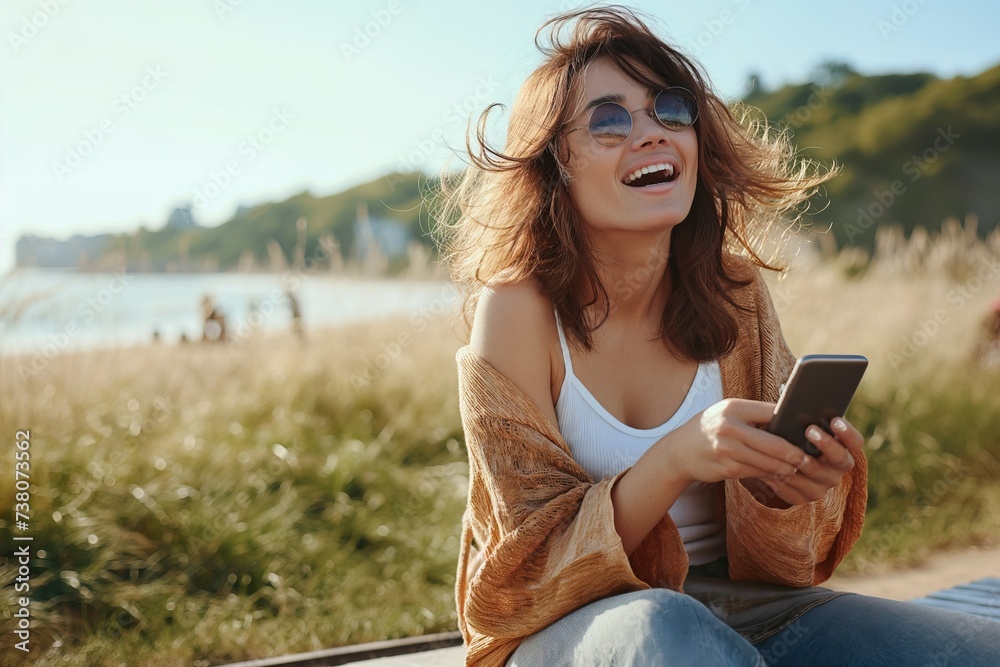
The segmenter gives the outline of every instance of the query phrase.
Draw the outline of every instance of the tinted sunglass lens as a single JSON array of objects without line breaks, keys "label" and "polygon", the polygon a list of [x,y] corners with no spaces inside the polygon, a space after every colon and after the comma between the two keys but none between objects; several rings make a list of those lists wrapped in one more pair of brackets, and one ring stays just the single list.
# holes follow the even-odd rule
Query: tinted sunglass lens
[{"label": "tinted sunglass lens", "polygon": [[692,95],[685,90],[667,89],[659,93],[654,102],[655,113],[662,124],[673,129],[684,129],[694,124],[697,116],[697,107],[696,102]]},{"label": "tinted sunglass lens", "polygon": [[599,143],[606,146],[613,146],[624,142],[630,134],[632,121],[631,116],[625,108],[615,103],[604,103],[597,106],[592,113],[589,125],[589,130],[594,139]]}]

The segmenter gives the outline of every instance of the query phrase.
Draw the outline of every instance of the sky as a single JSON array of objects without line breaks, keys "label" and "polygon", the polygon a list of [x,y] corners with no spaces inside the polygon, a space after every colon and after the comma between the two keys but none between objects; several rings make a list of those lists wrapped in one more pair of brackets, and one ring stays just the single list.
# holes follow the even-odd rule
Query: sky
[{"label": "sky", "polygon": [[[0,19],[0,275],[13,267],[15,239],[26,233],[57,237],[161,227],[174,206],[193,203],[197,222],[212,226],[231,218],[237,206],[281,200],[307,189],[317,196],[329,195],[397,170],[418,169],[437,174],[445,165],[460,167],[467,122],[491,103],[511,104],[521,83],[541,60],[533,42],[539,25],[559,12],[590,4],[573,0],[470,2],[434,0],[170,0],[3,0]],[[844,61],[866,74],[926,71],[945,77],[974,75],[1000,62],[1000,2],[924,0],[848,0],[807,3],[790,0],[712,0],[694,3],[663,0],[624,3],[650,18],[654,30],[698,59],[723,97],[740,97],[750,73],[758,73],[765,88],[806,81],[819,62]],[[505,115],[500,113],[492,132],[500,137]]]}]

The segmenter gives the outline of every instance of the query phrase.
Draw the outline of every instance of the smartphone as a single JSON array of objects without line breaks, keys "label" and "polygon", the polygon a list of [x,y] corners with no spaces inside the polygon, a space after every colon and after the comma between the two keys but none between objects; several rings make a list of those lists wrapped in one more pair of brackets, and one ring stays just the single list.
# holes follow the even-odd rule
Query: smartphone
[{"label": "smartphone", "polygon": [[818,354],[804,356],[798,359],[779,399],[767,430],[785,439],[816,458],[823,455],[805,435],[806,428],[811,424],[815,424],[831,435],[835,435],[830,422],[835,417],[844,415],[859,385],[868,364],[867,358],[859,355],[825,355]]}]

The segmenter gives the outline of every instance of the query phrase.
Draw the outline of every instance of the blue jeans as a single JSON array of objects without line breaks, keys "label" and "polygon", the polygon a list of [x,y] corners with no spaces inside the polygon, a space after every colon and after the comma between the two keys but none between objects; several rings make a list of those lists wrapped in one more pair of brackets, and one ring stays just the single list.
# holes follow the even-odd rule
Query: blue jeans
[{"label": "blue jeans", "polygon": [[606,598],[584,606],[525,639],[507,663],[507,667],[628,665],[776,667],[792,666],[995,667],[1000,664],[1000,622],[921,605],[856,594],[840,596],[811,608],[781,631],[753,645],[693,597],[667,589],[649,589]]}]

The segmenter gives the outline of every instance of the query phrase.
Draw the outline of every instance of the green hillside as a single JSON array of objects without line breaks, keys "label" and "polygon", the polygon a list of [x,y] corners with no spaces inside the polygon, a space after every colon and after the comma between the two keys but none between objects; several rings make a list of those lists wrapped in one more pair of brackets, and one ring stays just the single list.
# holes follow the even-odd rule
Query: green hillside
[{"label": "green hillside", "polygon": [[978,215],[980,233],[996,227],[1000,216],[1000,197],[996,194],[1000,178],[1000,65],[971,78],[959,77],[945,81],[927,73],[862,77],[845,65],[827,65],[816,74],[820,82],[786,86],[774,91],[754,91],[744,101],[761,109],[773,125],[789,129],[803,156],[841,163],[844,171],[827,185],[827,197],[815,203],[826,208],[810,219],[816,227],[832,225],[839,247],[849,243],[865,247],[873,246],[875,226],[888,223],[902,226],[907,232],[917,225],[936,229],[947,216],[962,218],[969,212]]},{"label": "green hillside", "polygon": [[[263,204],[242,210],[224,224],[209,228],[180,229],[167,227],[154,231],[142,230],[133,234],[116,236],[107,254],[125,261],[131,269],[158,271],[189,268],[226,270],[236,268],[245,252],[251,252],[257,265],[266,265],[269,259],[267,246],[273,240],[279,244],[285,257],[291,262],[294,255],[297,235],[296,222],[301,216],[307,220],[305,258],[324,257],[319,245],[322,238],[332,236],[338,243],[344,259],[353,247],[358,203],[366,203],[371,218],[395,220],[408,227],[412,237],[433,250],[427,231],[432,222],[420,191],[427,192],[431,184],[425,176],[414,174],[390,175],[331,196],[317,197],[306,191],[279,202]],[[391,271],[398,271],[403,266],[390,266]]]},{"label": "green hillside", "polygon": [[[908,231],[918,226],[936,229],[946,217],[977,214],[981,235],[996,227],[1000,218],[1000,65],[975,76],[945,80],[923,73],[863,77],[844,64],[827,64],[817,69],[814,82],[785,86],[775,90],[755,90],[743,100],[762,111],[774,127],[788,129],[803,156],[843,165],[843,170],[814,201],[813,214],[804,219],[818,229],[832,228],[838,246],[873,247],[875,226],[898,224]],[[424,195],[432,194],[437,175],[391,174],[332,196],[316,197],[306,191],[282,201],[244,209],[220,227],[145,231],[115,237],[107,257],[113,264],[125,263],[131,270],[224,270],[236,268],[249,252],[258,266],[269,263],[268,244],[275,240],[289,260],[294,256],[297,219],[308,220],[305,257],[318,256],[320,239],[333,236],[346,260],[354,245],[354,226],[359,201],[367,203],[371,217],[398,220],[434,254],[435,248],[427,233],[433,223]],[[389,266],[392,273],[405,267],[405,258]]]}]

